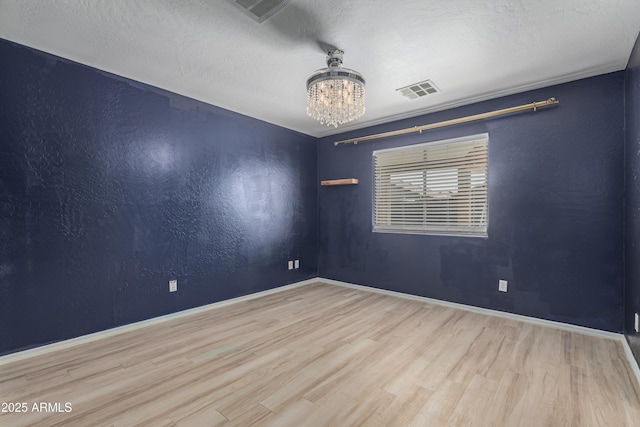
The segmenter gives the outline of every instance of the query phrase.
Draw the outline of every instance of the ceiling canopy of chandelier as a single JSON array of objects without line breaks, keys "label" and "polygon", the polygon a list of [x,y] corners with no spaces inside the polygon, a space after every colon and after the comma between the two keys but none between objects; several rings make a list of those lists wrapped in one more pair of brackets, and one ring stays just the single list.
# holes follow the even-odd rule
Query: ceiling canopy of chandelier
[{"label": "ceiling canopy of chandelier", "polygon": [[337,126],[354,120],[362,116],[365,112],[365,80],[359,72],[342,67],[343,57],[344,52],[339,49],[329,49],[327,57],[327,68],[320,69],[307,79],[307,114],[313,118],[328,126]]}]

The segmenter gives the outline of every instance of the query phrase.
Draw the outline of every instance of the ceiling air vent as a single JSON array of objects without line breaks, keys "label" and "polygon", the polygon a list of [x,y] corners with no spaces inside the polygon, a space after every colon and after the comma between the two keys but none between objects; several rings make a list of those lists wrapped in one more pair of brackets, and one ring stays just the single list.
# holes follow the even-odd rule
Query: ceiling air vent
[{"label": "ceiling air vent", "polygon": [[233,3],[237,5],[244,12],[255,20],[260,23],[264,21],[273,15],[287,4],[291,0],[234,0]]},{"label": "ceiling air vent", "polygon": [[413,84],[402,88],[396,89],[402,95],[410,99],[414,99],[432,94],[440,91],[430,80],[425,80],[425,81]]}]

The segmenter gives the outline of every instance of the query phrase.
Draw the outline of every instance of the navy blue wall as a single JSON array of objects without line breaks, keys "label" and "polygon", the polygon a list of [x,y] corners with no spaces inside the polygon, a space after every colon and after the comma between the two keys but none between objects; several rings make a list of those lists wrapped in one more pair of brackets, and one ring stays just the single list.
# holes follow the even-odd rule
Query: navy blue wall
[{"label": "navy blue wall", "polygon": [[[0,265],[0,354],[67,338],[271,288],[317,276],[317,234],[316,139],[301,134],[0,40]],[[286,260],[300,258],[301,270],[287,271]],[[169,294],[167,281],[178,279],[178,292]]]},{"label": "navy blue wall", "polygon": [[[623,288],[623,203],[624,163],[623,100],[624,72],[611,74],[515,95],[322,139],[319,144],[319,179],[356,178],[361,182],[353,186],[319,188],[319,273],[322,277],[467,304],[611,331],[622,332]],[[372,233],[372,150],[475,134],[489,132],[489,238]],[[424,124],[547,99],[553,96],[559,99],[560,105],[542,110],[399,137],[336,147],[331,144],[334,140]],[[509,293],[498,292],[498,279],[509,280]]]},{"label": "navy blue wall", "polygon": [[[269,124],[0,40],[0,267],[0,354],[80,335],[309,278],[324,277],[613,331],[623,330],[623,166],[624,73],[614,73],[322,139],[316,147],[315,139]],[[473,134],[489,132],[489,238],[375,233],[371,232],[372,150]],[[556,95],[562,104],[539,111],[356,145],[333,147],[333,140],[412,126],[545,99]],[[640,159],[627,155],[627,222],[626,331],[633,329],[631,312],[640,310],[640,267],[630,260],[638,259],[639,197]],[[626,74],[627,120],[627,151],[639,153],[640,59],[637,46]],[[319,187],[317,179],[359,178],[358,186]],[[286,271],[286,260],[301,258],[301,270]],[[173,277],[179,280],[179,292],[169,294],[166,282]],[[497,279],[509,280],[509,293],[497,292]],[[640,348],[634,334],[627,334],[637,355]]]},{"label": "navy blue wall", "polygon": [[640,172],[640,37],[636,42],[626,70],[625,93],[625,113],[626,146],[625,155],[626,164],[625,197],[625,296],[624,323],[626,336],[636,359],[640,363],[640,336],[634,331],[634,313],[640,312]]}]

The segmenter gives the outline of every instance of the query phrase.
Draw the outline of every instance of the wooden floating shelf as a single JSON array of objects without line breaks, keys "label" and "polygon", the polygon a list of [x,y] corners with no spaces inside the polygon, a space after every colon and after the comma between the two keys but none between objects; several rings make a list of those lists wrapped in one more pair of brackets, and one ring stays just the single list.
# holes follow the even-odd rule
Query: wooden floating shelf
[{"label": "wooden floating shelf", "polygon": [[321,185],[324,186],[347,185],[351,185],[358,184],[358,179],[352,178],[348,178],[350,179],[345,179],[325,180],[321,181]]}]

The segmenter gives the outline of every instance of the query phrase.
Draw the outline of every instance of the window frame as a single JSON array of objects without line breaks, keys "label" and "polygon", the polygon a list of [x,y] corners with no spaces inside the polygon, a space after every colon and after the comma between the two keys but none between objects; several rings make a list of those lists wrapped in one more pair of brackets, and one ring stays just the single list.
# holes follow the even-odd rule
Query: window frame
[{"label": "window frame", "polygon": [[[379,233],[389,233],[448,236],[488,238],[489,220],[489,133],[471,135],[383,149],[373,150],[372,155],[373,184],[372,189],[372,232]],[[471,222],[456,232],[454,225],[450,222],[449,215],[459,213],[459,207],[452,211],[448,206],[446,210],[447,222],[441,227],[427,224],[427,219],[411,224],[376,224],[376,208],[380,209],[379,202],[376,197],[379,192],[377,188],[381,179],[377,176],[379,172],[376,166],[376,157],[384,153],[404,151],[421,151],[426,154],[429,149],[444,145],[453,146],[457,144],[470,143],[481,140],[485,147],[484,180],[480,187],[484,186],[484,203],[480,203],[482,211],[480,212],[481,224],[474,231]],[[397,174],[423,172],[424,176],[422,186],[425,194],[424,215],[427,216],[426,196],[429,171],[434,175],[447,175],[446,167],[439,171],[438,168],[426,168],[422,171],[403,172],[401,169]],[[469,175],[469,193],[473,192],[474,171],[467,167]],[[460,167],[449,168],[456,171],[456,181],[460,183]],[[473,196],[469,195],[468,199],[472,205]],[[390,205],[387,209],[391,212],[395,208]],[[479,208],[476,206],[469,206],[471,210]],[[475,172],[475,178],[477,181],[479,172]],[[438,184],[442,189],[447,186]],[[438,221],[442,217],[436,214]],[[447,159],[455,159],[454,155]],[[418,202],[413,208],[420,206]],[[455,192],[460,188],[456,185]],[[389,182],[393,179],[389,176]],[[398,210],[398,204],[394,207]],[[468,215],[479,215],[472,213]],[[453,195],[453,190],[449,190]],[[449,199],[454,197],[449,195]],[[406,209],[401,206],[402,210]]]}]

